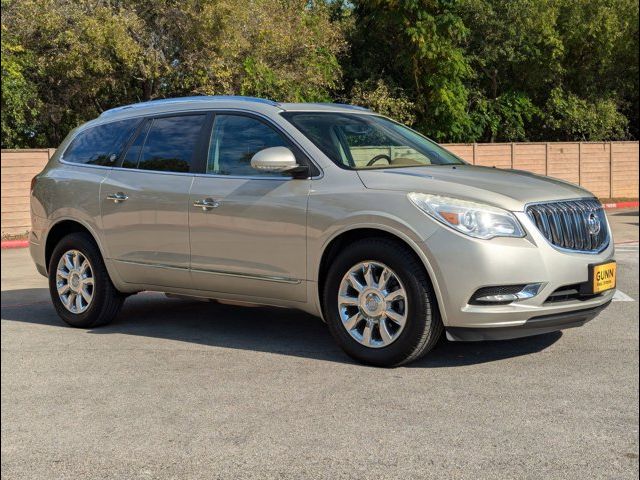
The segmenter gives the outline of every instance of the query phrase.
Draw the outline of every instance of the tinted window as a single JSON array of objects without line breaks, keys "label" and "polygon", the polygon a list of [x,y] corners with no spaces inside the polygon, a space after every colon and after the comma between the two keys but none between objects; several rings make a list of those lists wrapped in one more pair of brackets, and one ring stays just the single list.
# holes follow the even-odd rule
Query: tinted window
[{"label": "tinted window", "polygon": [[216,115],[209,148],[207,167],[207,173],[226,175],[254,176],[258,175],[275,176],[282,176],[282,174],[263,172],[252,168],[250,162],[254,154],[263,149],[278,146],[288,146],[283,137],[273,129],[260,121],[250,117],[233,115]]},{"label": "tinted window", "polygon": [[94,127],[82,132],[72,141],[70,145],[64,153],[63,159],[69,162],[96,165],[111,166],[113,164],[140,121],[139,119],[128,119]]},{"label": "tinted window", "polygon": [[206,117],[205,115],[185,115],[181,116],[153,119],[138,162],[138,169],[178,172],[189,172],[202,126]]},{"label": "tinted window", "polygon": [[140,130],[136,137],[128,149],[123,159],[122,167],[127,168],[137,168],[139,156],[147,136],[148,130],[149,132],[150,122],[147,122]]}]

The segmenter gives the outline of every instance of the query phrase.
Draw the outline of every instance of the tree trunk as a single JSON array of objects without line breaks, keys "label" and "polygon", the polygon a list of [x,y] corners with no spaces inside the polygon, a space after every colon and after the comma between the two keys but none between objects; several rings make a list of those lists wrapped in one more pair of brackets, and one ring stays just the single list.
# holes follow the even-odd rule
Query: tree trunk
[{"label": "tree trunk", "polygon": [[143,93],[142,100],[145,101],[151,100],[153,93],[153,89],[154,83],[153,79],[148,79],[150,80],[145,80],[142,85]]}]

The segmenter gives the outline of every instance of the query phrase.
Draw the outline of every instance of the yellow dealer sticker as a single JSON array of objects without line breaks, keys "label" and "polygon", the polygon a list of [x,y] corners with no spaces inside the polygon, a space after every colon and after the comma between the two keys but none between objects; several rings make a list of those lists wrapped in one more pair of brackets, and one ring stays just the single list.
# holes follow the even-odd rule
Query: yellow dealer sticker
[{"label": "yellow dealer sticker", "polygon": [[604,264],[593,266],[593,292],[598,293],[615,288],[616,284],[616,268],[617,266],[615,262],[612,262]]}]

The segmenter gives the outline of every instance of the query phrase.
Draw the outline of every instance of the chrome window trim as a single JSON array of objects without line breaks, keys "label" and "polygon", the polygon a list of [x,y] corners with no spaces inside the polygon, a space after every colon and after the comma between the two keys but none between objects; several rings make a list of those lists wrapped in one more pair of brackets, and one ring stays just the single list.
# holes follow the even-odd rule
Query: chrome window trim
[{"label": "chrome window trim", "polygon": [[209,178],[232,179],[258,180],[272,180],[281,181],[304,180],[308,180],[312,179],[311,177],[303,179],[296,179],[292,177],[280,177],[254,176],[232,175],[211,174],[201,173],[197,173],[193,176],[200,177]]},{"label": "chrome window trim", "polygon": [[93,166],[95,165],[78,164],[66,161],[61,158],[59,162],[66,165],[74,166],[78,166],[88,168],[96,168],[108,170],[112,170],[132,172],[140,173],[153,174],[171,175],[180,176],[190,176],[192,177],[198,174],[187,172],[173,172],[169,171],[149,170],[136,169],[121,167]]},{"label": "chrome window trim", "polygon": [[66,165],[77,166],[107,170],[125,171],[138,173],[170,175],[181,176],[185,176],[226,179],[264,180],[286,181],[301,180],[315,180],[322,177],[311,177],[304,179],[296,179],[292,177],[275,177],[253,176],[229,175],[223,175],[199,173],[162,171],[154,170],[144,170],[121,167],[112,167],[81,164],[77,164],[59,159],[60,162]]},{"label": "chrome window trim", "polygon": [[93,168],[100,169],[111,170],[118,167],[116,167],[93,165],[83,164],[71,162],[64,160],[62,156],[57,160],[61,163],[61,164],[73,166],[78,166],[88,168]]},{"label": "chrome window trim", "polygon": [[192,177],[196,174],[188,172],[173,172],[169,171],[151,170],[137,169],[133,169],[122,167],[113,167],[113,170],[126,171],[132,171],[138,174],[157,174],[166,175],[183,176],[187,176]]},{"label": "chrome window trim", "polygon": [[[576,198],[553,200],[537,202],[531,202],[524,205],[522,214],[523,213],[533,226],[541,235],[549,245],[553,247],[554,249],[563,253],[577,254],[596,255],[601,253],[609,247],[611,242],[611,230],[607,216],[605,211],[606,227],[606,236],[604,241],[602,247],[597,250],[585,250],[571,249],[560,247],[552,243],[537,226],[533,220],[529,215],[527,211],[529,207],[533,206],[551,204],[562,202],[568,202],[583,201],[587,200],[592,201],[600,201],[595,197],[580,197]],[[605,207],[601,204],[603,211]]]}]

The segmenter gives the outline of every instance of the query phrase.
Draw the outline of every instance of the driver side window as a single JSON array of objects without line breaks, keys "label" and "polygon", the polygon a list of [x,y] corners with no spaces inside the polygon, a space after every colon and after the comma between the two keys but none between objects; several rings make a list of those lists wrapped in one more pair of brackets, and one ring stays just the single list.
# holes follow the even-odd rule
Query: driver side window
[{"label": "driver side window", "polygon": [[288,146],[285,140],[278,132],[257,119],[241,115],[217,114],[215,117],[209,145],[207,164],[207,174],[242,176],[272,176],[279,177],[287,174],[260,171],[251,167],[251,160],[255,153],[267,148],[279,146]]}]

